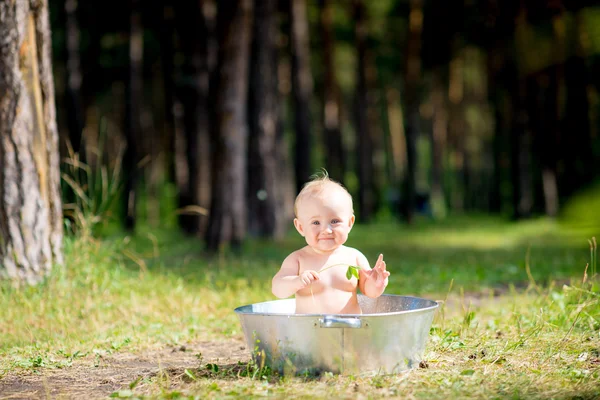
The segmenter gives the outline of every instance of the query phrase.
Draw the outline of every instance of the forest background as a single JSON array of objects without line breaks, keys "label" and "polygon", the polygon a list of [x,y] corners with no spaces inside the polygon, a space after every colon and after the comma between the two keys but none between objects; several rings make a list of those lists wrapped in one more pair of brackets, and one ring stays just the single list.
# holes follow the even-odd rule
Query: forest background
[{"label": "forest background", "polygon": [[[600,233],[600,7],[592,1],[400,0],[288,0],[44,1],[0,1],[0,208],[0,278],[9,278],[0,283],[0,397],[128,397],[191,398],[277,395],[340,398],[369,397],[596,398],[600,360],[600,308],[595,239]],[[368,377],[327,375],[295,378],[281,376],[254,363],[233,310],[237,306],[273,299],[269,281],[287,254],[304,243],[292,228],[294,196],[312,174],[323,169],[347,187],[354,197],[357,222],[348,241],[373,260],[383,251],[392,274],[386,293],[420,296],[440,300],[423,365],[407,374]]]},{"label": "forest background", "polygon": [[[358,223],[391,217],[410,224],[416,212],[441,220],[450,213],[490,213],[516,219],[542,215],[556,217],[570,213],[569,200],[597,183],[600,154],[599,9],[590,2],[397,1],[227,2],[131,2],[130,7],[112,7],[110,2],[50,3],[61,153],[68,157],[67,142],[82,159],[95,163],[83,149],[100,147],[110,169],[122,157],[123,194],[120,218],[127,229],[133,229],[141,212],[152,226],[171,218],[161,205],[167,197],[179,212],[178,223],[185,231],[202,237],[213,251],[225,243],[241,243],[246,236],[280,237],[290,228],[291,202],[303,183],[320,168],[326,168],[330,176],[346,185],[355,198]],[[591,227],[599,221],[588,214],[580,223]],[[147,200],[139,210],[136,194],[143,191]]]}]

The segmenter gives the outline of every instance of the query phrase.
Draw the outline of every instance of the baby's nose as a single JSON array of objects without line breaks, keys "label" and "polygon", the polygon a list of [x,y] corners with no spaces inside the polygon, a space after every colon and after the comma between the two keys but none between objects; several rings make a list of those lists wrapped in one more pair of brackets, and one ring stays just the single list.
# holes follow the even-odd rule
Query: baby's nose
[{"label": "baby's nose", "polygon": [[333,230],[331,225],[329,224],[327,224],[326,227],[326,232],[332,232]]}]

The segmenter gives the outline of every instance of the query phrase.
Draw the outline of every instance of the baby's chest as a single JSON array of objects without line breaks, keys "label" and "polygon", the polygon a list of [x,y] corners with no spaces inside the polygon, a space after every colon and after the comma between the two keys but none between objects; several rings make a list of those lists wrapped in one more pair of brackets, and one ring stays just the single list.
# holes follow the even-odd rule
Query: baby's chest
[{"label": "baby's chest", "polygon": [[[323,267],[313,268],[301,268],[301,273],[305,270],[311,269],[319,271],[319,280],[313,283],[313,288],[333,288],[346,291],[355,291],[358,283],[356,278],[347,279],[346,273],[348,269],[349,263],[343,263],[343,265],[328,264]],[[336,265],[328,269],[328,265]]]}]

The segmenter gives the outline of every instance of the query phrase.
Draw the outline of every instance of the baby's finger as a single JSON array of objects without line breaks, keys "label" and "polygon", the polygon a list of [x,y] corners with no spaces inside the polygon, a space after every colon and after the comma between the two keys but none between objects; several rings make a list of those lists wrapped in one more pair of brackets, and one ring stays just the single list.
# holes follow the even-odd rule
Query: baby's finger
[{"label": "baby's finger", "polygon": [[380,265],[380,270],[382,271],[386,271],[386,265],[385,261],[382,261]]},{"label": "baby's finger", "polygon": [[319,274],[317,273],[319,272],[314,271],[310,271],[312,281],[313,280],[319,280],[320,278]]}]

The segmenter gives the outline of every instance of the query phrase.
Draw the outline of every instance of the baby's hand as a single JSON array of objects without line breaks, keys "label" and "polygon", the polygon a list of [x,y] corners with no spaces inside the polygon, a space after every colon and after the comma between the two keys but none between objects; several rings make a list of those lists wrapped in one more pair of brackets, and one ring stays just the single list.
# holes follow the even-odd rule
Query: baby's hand
[{"label": "baby's hand", "polygon": [[373,269],[372,277],[375,277],[376,287],[379,288],[387,286],[387,279],[390,275],[390,272],[386,270],[386,264],[383,260],[383,256],[384,255],[380,254],[376,263]]},{"label": "baby's hand", "polygon": [[302,285],[299,289],[302,289],[310,285],[315,281],[320,279],[318,272],[313,270],[308,270],[303,272],[298,276]]},{"label": "baby's hand", "polygon": [[388,282],[388,277],[390,276],[390,272],[386,270],[386,264],[383,260],[383,256],[384,255],[380,254],[375,265],[372,270],[368,271],[361,270],[365,277],[366,281],[370,281],[370,285],[374,285],[377,291],[381,291],[387,286]]}]

